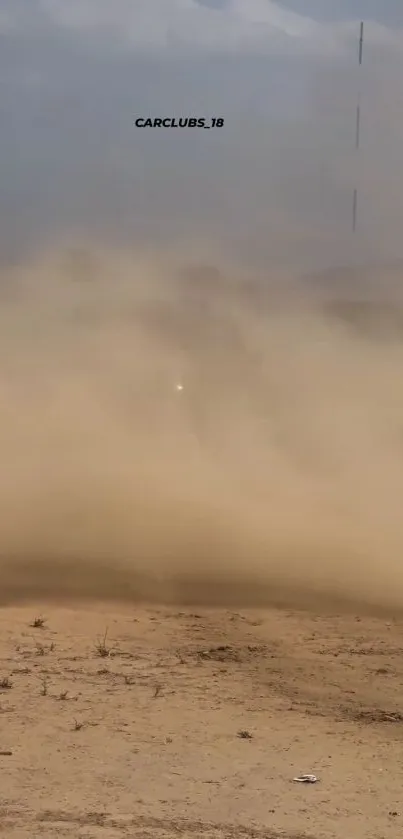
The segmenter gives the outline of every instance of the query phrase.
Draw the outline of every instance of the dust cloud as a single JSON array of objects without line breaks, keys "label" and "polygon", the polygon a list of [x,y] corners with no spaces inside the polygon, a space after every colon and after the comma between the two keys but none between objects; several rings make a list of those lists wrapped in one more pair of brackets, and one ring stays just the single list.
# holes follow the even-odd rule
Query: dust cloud
[{"label": "dust cloud", "polygon": [[205,267],[185,254],[96,249],[57,250],[15,267],[2,269],[0,285],[0,562],[2,602],[39,597],[72,597],[250,605],[281,601],[302,603],[311,597],[400,609],[403,605],[403,336],[396,303],[368,311],[363,302],[328,300],[302,280],[275,286],[269,277],[254,280],[229,266]]}]

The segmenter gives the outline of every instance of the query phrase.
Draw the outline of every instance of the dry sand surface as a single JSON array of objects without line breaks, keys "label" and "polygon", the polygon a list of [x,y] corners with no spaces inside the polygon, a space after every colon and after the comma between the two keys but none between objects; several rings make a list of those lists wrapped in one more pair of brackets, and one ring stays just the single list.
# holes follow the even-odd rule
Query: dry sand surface
[{"label": "dry sand surface", "polygon": [[[41,605],[46,621],[42,627],[30,626],[41,613],[40,605],[3,608],[0,615],[2,689],[0,698],[1,740],[1,835],[14,839],[73,837],[100,839],[171,837],[210,839],[273,839],[280,836],[368,839],[403,835],[402,771],[403,706],[401,701],[403,674],[403,621],[280,610],[200,610],[95,604],[54,608],[49,603]],[[307,787],[291,781],[299,772],[314,772],[320,781]],[[108,627],[105,654],[101,646]],[[251,738],[238,736],[244,730]]]}]

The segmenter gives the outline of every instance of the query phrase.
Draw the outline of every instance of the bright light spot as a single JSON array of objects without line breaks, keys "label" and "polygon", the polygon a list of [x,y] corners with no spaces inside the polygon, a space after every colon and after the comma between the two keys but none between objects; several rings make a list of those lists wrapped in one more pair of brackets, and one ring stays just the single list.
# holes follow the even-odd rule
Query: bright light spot
[{"label": "bright light spot", "polygon": [[179,383],[179,384],[176,385],[176,390],[178,391],[182,391],[183,389],[183,385]]}]

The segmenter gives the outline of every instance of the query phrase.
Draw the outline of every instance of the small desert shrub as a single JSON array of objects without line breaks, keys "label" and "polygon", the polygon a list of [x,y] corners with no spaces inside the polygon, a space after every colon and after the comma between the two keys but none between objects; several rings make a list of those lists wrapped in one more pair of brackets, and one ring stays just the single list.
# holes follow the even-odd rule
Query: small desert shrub
[{"label": "small desert shrub", "polygon": [[34,628],[44,628],[45,624],[46,624],[46,620],[45,618],[41,616],[36,616],[30,625]]},{"label": "small desert shrub", "polygon": [[107,628],[102,639],[96,643],[95,648],[97,655],[101,657],[108,657],[111,651],[111,648],[107,646],[106,641],[108,632]]}]

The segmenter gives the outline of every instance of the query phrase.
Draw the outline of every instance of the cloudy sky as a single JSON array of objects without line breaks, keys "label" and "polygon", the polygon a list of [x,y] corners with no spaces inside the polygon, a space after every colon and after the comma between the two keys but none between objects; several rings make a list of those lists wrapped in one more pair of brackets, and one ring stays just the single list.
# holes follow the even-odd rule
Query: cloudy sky
[{"label": "cloudy sky", "polygon": [[[403,3],[399,0],[116,0],[0,0],[0,243],[3,255],[18,253],[26,247],[65,234],[78,237],[86,232],[136,240],[205,235],[281,261],[288,256],[334,262],[340,251],[402,257],[400,221],[403,217]],[[215,131],[135,128],[135,116],[224,116],[225,126]],[[350,229],[353,185],[359,185],[359,231],[353,242]],[[355,113],[358,88],[361,92],[361,150],[358,158],[354,151]],[[359,21],[365,19],[364,63],[359,72],[357,58]]]}]

